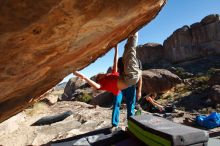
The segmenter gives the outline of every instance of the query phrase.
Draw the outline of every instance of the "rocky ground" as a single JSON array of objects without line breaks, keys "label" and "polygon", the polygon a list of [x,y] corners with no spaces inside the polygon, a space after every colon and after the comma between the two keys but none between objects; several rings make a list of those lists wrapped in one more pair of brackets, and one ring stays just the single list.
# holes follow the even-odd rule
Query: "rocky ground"
[{"label": "rocky ground", "polygon": [[[112,111],[111,107],[102,107],[88,104],[83,102],[75,101],[63,101],[57,102],[58,97],[60,97],[63,92],[63,88],[59,88],[51,92],[46,95],[47,100],[44,100],[25,110],[0,124],[0,145],[6,145],[8,146],[13,145],[19,146],[28,145],[42,145],[52,141],[73,136],[111,125],[111,115]],[[183,84],[178,84],[177,86],[166,93],[158,95],[158,101],[163,105],[171,104],[176,106],[177,108],[176,112],[171,114],[172,115],[167,118],[175,122],[207,130],[211,133],[218,132],[220,128],[211,129],[211,130],[200,127],[195,123],[195,116],[202,114],[209,114],[214,111],[220,112],[220,105],[210,97],[210,79],[220,68],[220,57],[214,57],[210,58],[207,58],[195,61],[191,61],[183,64],[177,64],[166,68],[176,74],[184,80]],[[72,111],[73,114],[64,120],[50,125],[38,126],[30,126],[41,117],[55,115],[66,111]],[[126,124],[126,107],[122,105],[120,127],[125,130]],[[158,116],[164,116],[163,114]]]},{"label": "rocky ground", "polygon": [[[209,57],[197,60],[187,62],[180,64],[176,64],[175,67],[169,67],[169,70],[176,74],[182,79],[183,79],[184,83],[178,85],[172,90],[168,93],[161,96],[163,100],[165,97],[165,103],[170,102],[178,107],[179,110],[187,111],[193,113],[207,114],[213,111],[215,111],[220,112],[220,104],[219,100],[214,100],[212,97],[211,87],[216,84],[220,84],[219,76],[220,68],[220,56],[211,56],[213,57]],[[214,79],[214,84],[213,82]]]},{"label": "rocky ground", "polygon": [[[90,105],[82,102],[74,101],[62,101],[50,106],[42,102],[38,103],[13,117],[0,124],[0,145],[14,146],[35,145],[41,145],[49,143],[47,142],[55,141],[61,139],[70,137],[88,132],[97,129],[111,125],[111,116],[112,108],[105,108],[97,106]],[[69,116],[65,120],[49,125],[35,126],[31,126],[33,123],[42,117],[54,115],[64,112],[69,110],[73,112],[73,115]],[[174,122],[181,123],[191,126],[195,126],[193,118],[197,115],[186,111],[178,111],[172,114],[173,120]],[[126,107],[122,107],[120,121],[120,127],[125,130],[127,124],[126,117]],[[220,129],[216,128],[211,131],[217,131]],[[161,102],[164,100],[160,100]]]},{"label": "rocky ground", "polygon": [[[45,144],[53,140],[56,140],[88,132],[97,129],[108,126],[110,126],[111,120],[111,108],[103,108],[98,106],[94,106],[81,102],[73,101],[61,101],[63,102],[58,102],[53,105],[49,106],[47,104],[40,102],[11,118],[1,123],[0,128],[0,145],[14,146],[35,145],[40,145]],[[47,116],[55,115],[69,110],[73,112],[73,114],[64,120],[50,125],[40,126],[31,126],[33,123],[42,117]],[[126,121],[125,117],[126,113],[126,110],[122,110],[121,115],[121,127],[125,126]]]}]

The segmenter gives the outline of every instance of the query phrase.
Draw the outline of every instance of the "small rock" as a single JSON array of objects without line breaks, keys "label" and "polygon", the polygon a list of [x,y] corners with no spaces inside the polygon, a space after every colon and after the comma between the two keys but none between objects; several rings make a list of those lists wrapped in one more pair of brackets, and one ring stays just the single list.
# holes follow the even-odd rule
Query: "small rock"
[{"label": "small rock", "polygon": [[218,104],[217,103],[216,108],[220,108],[220,104]]},{"label": "small rock", "polygon": [[206,114],[207,113],[207,109],[205,108],[204,107],[201,111],[201,113]]}]

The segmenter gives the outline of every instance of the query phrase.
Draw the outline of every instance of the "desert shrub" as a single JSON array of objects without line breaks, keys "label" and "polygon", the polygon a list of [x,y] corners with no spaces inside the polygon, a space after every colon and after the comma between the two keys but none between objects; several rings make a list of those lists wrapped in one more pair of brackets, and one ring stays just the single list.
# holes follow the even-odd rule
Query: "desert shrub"
[{"label": "desert shrub", "polygon": [[168,99],[170,99],[174,98],[170,95],[169,95],[164,98]]},{"label": "desert shrub", "polygon": [[187,77],[188,75],[187,74],[185,70],[183,70],[185,69],[181,67],[177,67],[175,73],[177,75],[182,79],[188,78]]},{"label": "desert shrub", "polygon": [[210,77],[208,76],[201,76],[193,78],[196,79],[194,80],[201,83],[206,82],[208,81]]},{"label": "desert shrub", "polygon": [[79,101],[83,102],[88,103],[92,100],[92,96],[87,93],[83,93],[78,99],[78,101]]},{"label": "desert shrub", "polygon": [[30,116],[32,116],[43,113],[48,110],[48,106],[49,107],[46,103],[42,102],[38,102],[36,103],[25,110],[25,113]]},{"label": "desert shrub", "polygon": [[220,69],[212,68],[210,68],[207,72],[208,77],[209,76],[213,76],[216,72],[220,71]]}]

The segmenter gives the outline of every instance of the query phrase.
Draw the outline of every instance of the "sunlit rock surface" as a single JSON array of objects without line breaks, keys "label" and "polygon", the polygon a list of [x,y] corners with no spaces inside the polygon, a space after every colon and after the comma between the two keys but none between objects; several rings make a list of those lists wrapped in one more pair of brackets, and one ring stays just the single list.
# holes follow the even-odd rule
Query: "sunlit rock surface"
[{"label": "sunlit rock surface", "polygon": [[203,57],[207,57],[205,56],[216,54],[220,54],[220,15],[218,14],[212,14],[205,17],[199,22],[193,24],[189,26],[186,25],[181,28],[177,29],[173,34],[166,39],[163,44],[164,48],[164,52],[166,52],[165,57],[168,60],[174,63],[177,62],[182,62],[188,60]]},{"label": "sunlit rock surface", "polygon": [[150,70],[146,70],[142,71],[143,85],[142,91],[145,93],[164,93],[182,82],[180,78],[176,75],[165,69],[148,69]]},{"label": "sunlit rock surface", "polygon": [[74,70],[79,70],[85,67],[107,52],[113,46],[127,37],[131,33],[139,29],[153,19],[158,13],[166,0],[107,0],[88,0],[86,1],[76,0],[0,0],[0,90],[0,122],[17,113],[28,106],[39,100],[39,96],[61,81],[63,78]]},{"label": "sunlit rock surface", "polygon": [[164,54],[165,54],[164,49],[162,45],[157,43],[147,43],[143,45],[139,45],[137,48],[137,56],[139,60],[140,58],[142,65],[154,63],[158,62],[162,59]]},{"label": "sunlit rock surface", "polygon": [[157,43],[147,43],[143,45],[139,45],[137,51],[137,56],[142,62],[143,66],[147,69],[146,66],[150,66],[156,63],[156,64],[161,63],[165,63],[164,61],[171,63],[178,63],[209,56],[214,55],[220,55],[220,14],[211,14],[203,18],[200,22],[193,23],[191,26],[186,25],[176,30],[164,41],[162,45]]}]

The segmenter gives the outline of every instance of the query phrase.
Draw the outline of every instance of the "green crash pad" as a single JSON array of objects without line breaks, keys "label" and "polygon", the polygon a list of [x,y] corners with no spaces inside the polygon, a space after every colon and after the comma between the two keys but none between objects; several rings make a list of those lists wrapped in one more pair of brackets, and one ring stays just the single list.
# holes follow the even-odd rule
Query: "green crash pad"
[{"label": "green crash pad", "polygon": [[176,123],[173,122],[160,117],[155,116],[148,114],[141,114],[143,115],[134,116],[130,117],[128,121],[128,129],[133,135],[146,144],[150,146],[192,146],[207,145],[207,144],[209,137],[207,132],[206,131]]}]

